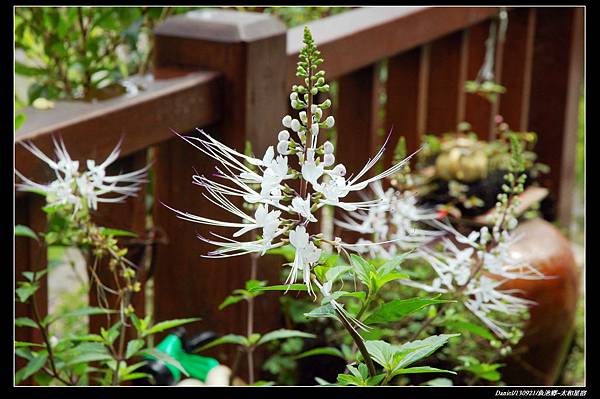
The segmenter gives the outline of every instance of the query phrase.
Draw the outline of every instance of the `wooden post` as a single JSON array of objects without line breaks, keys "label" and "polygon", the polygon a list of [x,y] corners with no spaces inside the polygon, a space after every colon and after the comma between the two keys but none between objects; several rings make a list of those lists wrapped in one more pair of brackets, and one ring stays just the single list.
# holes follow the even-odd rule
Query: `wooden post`
[{"label": "wooden post", "polygon": [[421,144],[423,132],[419,130],[419,115],[425,111],[421,109],[425,103],[420,97],[420,94],[425,92],[420,87],[426,80],[420,75],[424,72],[422,67],[425,56],[425,47],[422,46],[390,58],[388,62],[388,71],[385,131],[387,132],[394,131],[390,140],[389,150],[385,155],[386,165],[391,165],[393,157],[393,150],[396,146],[399,138],[403,136],[406,140],[407,152],[411,153],[418,149]]},{"label": "wooden post", "polygon": [[461,73],[461,52],[464,32],[456,32],[432,42],[430,46],[429,61],[429,78],[427,99],[428,103],[427,112],[426,133],[440,135],[446,132],[455,131],[459,118],[458,114],[462,89],[459,85]]},{"label": "wooden post", "polygon": [[[157,68],[205,68],[221,72],[223,77],[223,120],[218,126],[206,127],[205,131],[231,147],[243,152],[245,140],[250,140],[256,155],[262,157],[267,146],[276,144],[278,131],[282,129],[281,120],[286,113],[285,91],[286,51],[286,27],[277,19],[270,15],[220,10],[205,10],[169,18],[155,29],[155,64]],[[204,320],[196,326],[196,330],[212,330],[222,333],[246,334],[246,308],[240,303],[220,311],[216,308],[234,289],[243,288],[250,275],[250,257],[229,258],[224,260],[200,257],[215,248],[197,240],[197,234],[211,238],[210,232],[231,234],[231,229],[210,228],[177,219],[174,213],[160,204],[162,202],[177,209],[218,219],[233,220],[232,217],[203,198],[203,189],[192,184],[194,169],[200,174],[212,175],[216,162],[177,137],[159,146],[156,167],[156,193],[155,224],[165,230],[170,244],[157,248],[155,279],[155,319],[160,320],[171,318],[199,316]],[[281,323],[278,294],[264,294],[256,300],[255,332],[261,333],[279,327]],[[278,284],[280,280],[281,263],[266,256],[260,259],[258,279],[268,280],[270,284]],[[229,345],[210,352],[231,367],[236,350]],[[258,354],[255,364],[261,364]],[[239,364],[246,364],[245,359],[241,359]]]},{"label": "wooden post", "polygon": [[[336,162],[344,164],[348,175],[355,174],[373,157],[378,149],[376,143],[378,120],[379,101],[377,89],[378,71],[375,65],[370,65],[347,75],[342,76],[338,81],[339,86],[338,105],[336,111],[336,125],[337,135]],[[337,226],[335,235],[341,237],[348,242],[354,242],[361,235],[351,232],[343,231]],[[344,200],[360,200],[356,193],[350,193]],[[336,217],[340,218],[344,211],[336,209]],[[371,176],[375,170],[375,166],[370,172]]]},{"label": "wooden post", "polygon": [[549,165],[551,169],[550,173],[542,177],[543,184],[550,189],[556,201],[557,218],[564,227],[568,226],[571,216],[572,192],[574,182],[575,148],[577,140],[577,131],[579,96],[582,83],[583,63],[583,7],[571,7],[569,8],[537,8],[537,20],[533,53],[531,80],[531,91],[529,107],[529,129],[538,133],[537,153],[540,161]]}]

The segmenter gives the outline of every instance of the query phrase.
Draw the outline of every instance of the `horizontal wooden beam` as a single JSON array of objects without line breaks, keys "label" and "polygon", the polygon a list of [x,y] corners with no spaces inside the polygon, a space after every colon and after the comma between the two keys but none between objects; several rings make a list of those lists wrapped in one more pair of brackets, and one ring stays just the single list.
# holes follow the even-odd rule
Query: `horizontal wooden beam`
[{"label": "horizontal wooden beam", "polygon": [[[334,79],[391,56],[427,43],[450,33],[469,27],[498,13],[499,7],[365,7],[308,23],[316,43],[323,55],[325,60],[323,67],[329,79]],[[297,80],[295,76],[297,56],[302,44],[304,25],[288,30],[287,37],[288,70],[286,79],[290,85]]]},{"label": "horizontal wooden beam", "polygon": [[[40,110],[29,107],[21,111],[26,115],[26,121],[14,138],[17,143],[29,140],[49,155],[53,154],[52,136],[62,138],[72,158],[82,160],[90,158],[100,159],[108,155],[118,142],[122,138],[121,157],[174,137],[171,129],[181,132],[188,132],[197,127],[203,127],[217,122],[220,118],[222,102],[222,91],[220,74],[213,72],[195,72],[169,79],[158,79],[144,85],[144,89],[134,96],[121,96],[113,99],[95,103],[58,101],[51,110]],[[49,176],[47,166],[42,162],[37,160],[23,146],[15,145],[15,165],[19,172],[32,179],[44,179]]]}]

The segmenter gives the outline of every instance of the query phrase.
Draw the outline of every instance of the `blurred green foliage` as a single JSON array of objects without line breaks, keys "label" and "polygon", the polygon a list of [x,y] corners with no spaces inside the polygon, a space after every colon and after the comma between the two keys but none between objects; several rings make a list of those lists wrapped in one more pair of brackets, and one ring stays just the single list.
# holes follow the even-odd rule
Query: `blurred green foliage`
[{"label": "blurred green foliage", "polygon": [[[153,49],[151,35],[153,28],[168,16],[193,10],[214,7],[15,7],[15,49],[24,52],[26,62],[16,60],[15,71],[18,75],[33,78],[33,82],[28,88],[27,104],[31,105],[38,98],[52,99],[85,100],[101,99],[124,93],[125,89],[120,83],[131,75],[148,73]],[[226,7],[239,10],[269,13],[278,16],[290,27],[345,11],[349,7]]]}]

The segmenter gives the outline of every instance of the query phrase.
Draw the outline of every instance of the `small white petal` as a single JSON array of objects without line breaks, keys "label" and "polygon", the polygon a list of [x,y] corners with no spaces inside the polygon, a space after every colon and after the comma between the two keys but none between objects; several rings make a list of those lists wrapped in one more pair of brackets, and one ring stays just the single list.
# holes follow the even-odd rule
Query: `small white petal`
[{"label": "small white petal", "polygon": [[290,115],[286,115],[282,120],[282,125],[286,127],[289,128],[291,127],[292,117]]},{"label": "small white petal", "polygon": [[323,145],[323,149],[325,154],[332,154],[334,150],[334,146],[333,145],[330,141],[326,141]]},{"label": "small white petal", "polygon": [[283,130],[279,132],[278,136],[278,140],[281,141],[288,141],[290,137],[289,133],[287,130]]},{"label": "small white petal", "polygon": [[327,167],[328,167],[334,164],[335,160],[335,158],[333,154],[329,153],[324,155],[324,166]]},{"label": "small white petal", "polygon": [[297,119],[293,119],[291,122],[291,128],[294,132],[298,132],[300,129],[301,125],[300,123]]},{"label": "small white petal", "polygon": [[332,116],[328,116],[325,122],[325,123],[328,128],[330,128],[334,126],[335,122],[334,117]]}]

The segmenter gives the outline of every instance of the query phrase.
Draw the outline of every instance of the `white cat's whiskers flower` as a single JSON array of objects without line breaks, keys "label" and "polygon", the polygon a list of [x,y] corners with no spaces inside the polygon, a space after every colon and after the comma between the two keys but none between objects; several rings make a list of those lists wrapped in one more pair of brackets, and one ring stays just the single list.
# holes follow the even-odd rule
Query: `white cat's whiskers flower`
[{"label": "white cat's whiskers flower", "polygon": [[57,179],[47,184],[41,184],[33,181],[22,175],[19,171],[15,170],[16,175],[24,182],[16,185],[18,189],[24,191],[36,191],[45,195],[49,205],[72,205],[74,215],[85,205],[92,210],[97,210],[98,203],[112,203],[121,202],[129,197],[136,196],[142,185],[147,182],[146,177],[150,165],[132,172],[116,175],[107,175],[106,169],[116,161],[120,154],[120,141],[103,162],[97,165],[95,160],[86,160],[86,166],[87,170],[79,171],[79,161],[73,161],[68,152],[62,139],[57,142],[53,137],[54,151],[58,161],[54,161],[50,158],[31,142],[20,143],[30,152],[49,166],[55,173]]}]

